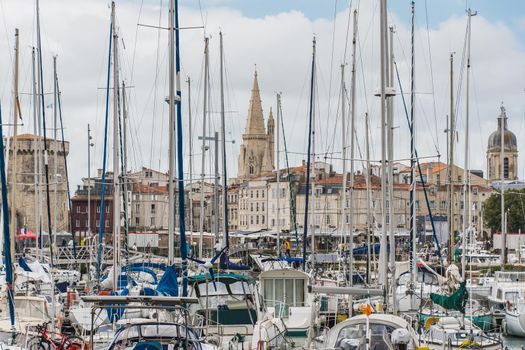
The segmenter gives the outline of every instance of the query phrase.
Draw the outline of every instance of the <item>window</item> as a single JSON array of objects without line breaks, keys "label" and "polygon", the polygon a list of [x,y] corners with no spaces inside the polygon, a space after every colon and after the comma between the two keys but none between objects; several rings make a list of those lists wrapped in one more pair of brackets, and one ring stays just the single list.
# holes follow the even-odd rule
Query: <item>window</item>
[{"label": "window", "polygon": [[462,176],[460,175],[458,175],[457,180],[460,184],[462,181]]},{"label": "window", "polygon": [[100,207],[101,206],[97,205],[96,210],[97,213],[100,213]]},{"label": "window", "polygon": [[109,220],[105,220],[105,227],[108,228],[109,226]]},{"label": "window", "polygon": [[435,209],[435,202],[436,201],[432,200],[430,202],[430,209]]},{"label": "window", "polygon": [[261,197],[264,198],[265,196],[265,194],[264,189],[261,193]]},{"label": "window", "polygon": [[331,223],[331,219],[329,215],[326,215],[325,218],[325,223],[326,225],[330,225]]},{"label": "window", "polygon": [[440,180],[440,174],[437,174],[436,177],[436,182],[439,187],[441,180],[440,182],[441,178]]},{"label": "window", "polygon": [[77,219],[75,223],[75,225],[78,229],[80,226],[80,220]]},{"label": "window", "polygon": [[105,210],[107,214],[108,213],[109,213],[110,210],[108,209],[110,209],[109,206],[106,206]]},{"label": "window", "polygon": [[443,200],[441,202],[441,207],[442,209],[446,209],[447,207],[447,201]]},{"label": "window", "polygon": [[253,217],[251,214],[250,219],[250,224],[253,225]]},{"label": "window", "polygon": [[256,223],[258,226],[259,222],[259,217],[260,216],[256,215]]},{"label": "window", "polygon": [[415,203],[415,209],[419,209],[420,205],[419,200],[416,200]]},{"label": "window", "polygon": [[138,216],[137,218],[136,216],[135,221],[136,226],[139,226],[140,224],[140,220]]},{"label": "window", "polygon": [[504,160],[503,169],[504,167],[504,178],[507,179],[509,178],[509,161],[508,157],[505,157]]},{"label": "window", "polygon": [[265,215],[261,216],[261,223],[264,224],[265,224],[265,216],[263,216]]},{"label": "window", "polygon": [[254,168],[253,164],[249,164],[249,174],[252,175],[254,174]]},{"label": "window", "polygon": [[253,202],[251,202],[250,205],[250,212],[253,212],[254,210],[253,206]]},{"label": "window", "polygon": [[473,193],[473,195],[478,195],[478,188],[477,187],[473,187],[472,189]]},{"label": "window", "polygon": [[464,208],[464,203],[462,200],[460,203],[460,209],[463,210]]},{"label": "window", "polygon": [[253,198],[253,190],[251,190],[250,193],[250,197]]},{"label": "window", "polygon": [[259,192],[257,189],[256,194],[256,198],[259,198]]},{"label": "window", "polygon": [[265,209],[265,203],[264,202],[260,204],[262,204],[262,210],[264,213]]},{"label": "window", "polygon": [[96,227],[99,228],[100,226],[100,221],[98,220],[96,220]]},{"label": "window", "polygon": [[136,212],[139,212],[140,210],[140,204],[136,204]]},{"label": "window", "polygon": [[151,214],[155,214],[156,210],[156,206],[155,204],[151,204]]},{"label": "window", "polygon": [[155,217],[151,217],[150,221],[150,225],[153,226],[155,226]]},{"label": "window", "polygon": [[81,212],[80,205],[78,206],[77,206],[76,210],[77,208],[76,212],[79,213]]},{"label": "window", "polygon": [[259,203],[256,203],[256,210],[258,213],[259,209]]}]

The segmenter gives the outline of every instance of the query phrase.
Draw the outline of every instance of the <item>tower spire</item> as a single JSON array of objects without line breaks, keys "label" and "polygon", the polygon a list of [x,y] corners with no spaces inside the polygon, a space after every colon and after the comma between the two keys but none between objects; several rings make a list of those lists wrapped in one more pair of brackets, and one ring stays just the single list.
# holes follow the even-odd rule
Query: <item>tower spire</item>
[{"label": "tower spire", "polygon": [[251,92],[251,97],[249,106],[248,115],[246,126],[244,133],[245,135],[256,134],[266,134],[262,106],[258,81],[257,70],[255,66],[253,84]]}]

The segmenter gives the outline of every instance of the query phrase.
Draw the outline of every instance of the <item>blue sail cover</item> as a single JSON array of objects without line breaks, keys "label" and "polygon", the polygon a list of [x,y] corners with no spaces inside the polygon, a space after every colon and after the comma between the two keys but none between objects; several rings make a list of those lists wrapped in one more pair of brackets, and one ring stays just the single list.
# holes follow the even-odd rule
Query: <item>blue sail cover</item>
[{"label": "blue sail cover", "polygon": [[[147,267],[139,266],[131,266],[133,267],[127,266],[125,270],[123,267],[122,272],[142,272],[147,273],[152,276],[153,282],[155,284],[159,283],[158,282],[157,276],[155,272],[151,269]],[[127,274],[123,275],[126,276],[127,276]]]},{"label": "blue sail cover", "polygon": [[175,297],[179,295],[178,284],[178,274],[176,268],[172,266],[168,266],[161,279],[157,287],[157,294],[162,295]]},{"label": "blue sail cover", "polygon": [[167,267],[165,264],[154,263],[148,262],[136,262],[134,263],[130,263],[126,266],[122,267],[122,272],[125,272],[129,270],[127,269],[133,269],[139,267],[144,267],[152,269],[156,269],[164,271],[166,271]]},{"label": "blue sail cover", "polygon": [[239,270],[247,270],[251,269],[248,266],[240,264],[233,263],[229,261],[229,258],[227,254],[222,254],[220,258],[220,268],[222,269],[235,270],[241,271]]},{"label": "blue sail cover", "polygon": [[[124,305],[120,305],[123,307],[114,307],[118,305],[117,304],[113,305],[109,305],[111,306],[106,308],[107,313],[109,321],[111,322],[118,321],[123,316],[125,309],[124,310]],[[129,295],[129,291],[126,287],[124,289],[117,293],[112,292],[111,295],[114,295],[125,296]]]},{"label": "blue sail cover", "polygon": [[29,267],[27,263],[23,257],[20,257],[18,262],[20,267],[25,271],[28,272],[32,272],[31,268]]}]

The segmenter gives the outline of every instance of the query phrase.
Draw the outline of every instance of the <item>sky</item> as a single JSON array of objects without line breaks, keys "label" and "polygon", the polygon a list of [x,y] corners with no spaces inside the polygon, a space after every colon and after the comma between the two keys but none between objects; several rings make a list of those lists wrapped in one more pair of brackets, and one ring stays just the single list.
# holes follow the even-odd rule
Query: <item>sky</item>
[{"label": "sky", "polygon": [[[379,88],[379,1],[305,0],[180,0],[180,41],[185,168],[185,178],[189,177],[191,161],[193,178],[201,175],[202,135],[203,64],[204,36],[210,37],[210,113],[208,131],[219,131],[219,32],[224,33],[225,83],[228,175],[236,176],[237,158],[246,119],[254,71],[256,66],[265,117],[276,108],[276,92],[282,92],[283,123],[290,165],[299,164],[306,156],[308,105],[313,36],[316,40],[315,114],[317,160],[332,162],[341,171],[341,64],[345,67],[344,79],[347,90],[345,102],[347,119],[351,80],[353,11],[358,10],[355,100],[356,169],[362,169],[365,153],[365,114],[370,118],[370,149],[372,162],[377,162],[381,156],[379,100],[373,93]],[[486,146],[488,135],[497,128],[496,119],[503,101],[509,117],[509,127],[518,136],[518,150],[525,150],[525,2],[520,0],[494,1],[429,0],[415,2],[415,92],[416,143],[421,161],[446,160],[447,146],[445,131],[449,112],[449,55],[454,52],[454,95],[456,100],[457,138],[455,157],[458,165],[464,166],[465,142],[466,78],[464,56],[467,17],[465,9],[469,7],[478,14],[472,19],[470,98],[469,168],[486,171]],[[69,166],[70,184],[73,191],[87,173],[87,124],[93,131],[91,173],[102,167],[110,10],[108,0],[40,0],[46,114],[52,116],[52,56],[57,55],[58,77],[61,91],[65,138],[70,142]],[[128,166],[135,170],[145,166],[167,172],[167,138],[168,52],[167,31],[147,26],[167,27],[168,0],[116,0],[120,78],[129,86],[126,101],[129,107]],[[23,122],[22,132],[33,132],[33,121],[31,99],[31,47],[36,45],[35,6],[32,0],[0,0],[0,100],[5,119],[12,114],[12,93],[14,30],[20,27],[20,87]],[[409,105],[410,67],[410,1],[392,0],[388,2],[389,25],[394,27],[393,42],[395,61],[400,76],[394,79],[394,159],[403,161],[409,157],[410,139],[402,96]],[[211,149],[206,152],[204,174],[212,174],[213,162]],[[523,177],[525,168],[524,155],[520,153],[518,174]],[[112,163],[110,138],[108,149],[108,170]],[[285,167],[283,151],[280,165]],[[191,91],[186,82],[188,77],[191,81]],[[12,132],[6,125],[4,133]]]}]

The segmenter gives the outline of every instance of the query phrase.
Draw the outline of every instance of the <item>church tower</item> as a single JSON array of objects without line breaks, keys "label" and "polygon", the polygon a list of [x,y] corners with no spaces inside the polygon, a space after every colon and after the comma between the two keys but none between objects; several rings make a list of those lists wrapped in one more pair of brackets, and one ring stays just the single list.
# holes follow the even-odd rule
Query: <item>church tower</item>
[{"label": "church tower", "polygon": [[504,180],[517,180],[517,165],[518,157],[517,142],[515,134],[508,129],[506,111],[504,106],[502,105],[500,109],[500,114],[498,118],[498,129],[489,136],[487,151],[487,167],[488,179],[491,181],[496,181],[501,180],[501,136],[503,133],[504,151],[503,165],[504,167]]},{"label": "church tower", "polygon": [[273,133],[274,123],[271,114],[268,123],[268,134],[265,127],[259,87],[257,75],[257,71],[255,71],[248,112],[245,129],[242,137],[243,141],[240,147],[240,151],[238,165],[238,171],[237,178],[244,179],[260,176],[262,172],[273,171]]}]

